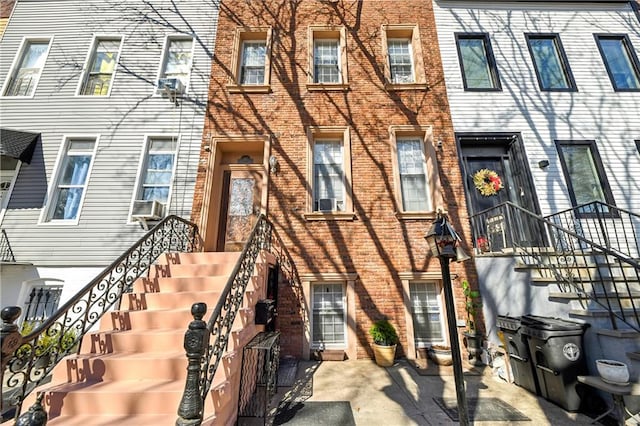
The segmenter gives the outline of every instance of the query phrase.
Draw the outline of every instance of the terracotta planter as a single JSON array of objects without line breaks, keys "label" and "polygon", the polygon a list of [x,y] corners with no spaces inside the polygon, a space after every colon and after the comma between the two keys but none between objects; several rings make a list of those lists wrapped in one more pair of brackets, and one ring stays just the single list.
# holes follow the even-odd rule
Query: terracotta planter
[{"label": "terracotta planter", "polygon": [[373,343],[373,347],[375,359],[376,363],[380,366],[385,367],[389,367],[393,365],[395,357],[396,347],[398,345],[388,346],[384,346]]}]

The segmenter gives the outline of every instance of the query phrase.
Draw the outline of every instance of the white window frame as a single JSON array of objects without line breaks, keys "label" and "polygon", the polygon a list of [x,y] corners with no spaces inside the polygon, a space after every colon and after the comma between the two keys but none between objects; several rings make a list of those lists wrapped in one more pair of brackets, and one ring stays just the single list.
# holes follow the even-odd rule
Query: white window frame
[{"label": "white window frame", "polygon": [[[109,97],[113,88],[113,83],[118,70],[118,65],[121,55],[124,42],[124,36],[112,34],[113,35],[105,34],[97,34],[94,35],[84,63],[83,72],[76,91],[76,96],[102,98]],[[115,59],[115,65],[112,73],[108,91],[105,95],[87,95],[83,94],[85,85],[88,81],[95,56],[97,47],[99,42],[108,40],[115,41],[118,39],[120,40],[117,56]]]},{"label": "white window frame", "polygon": [[[64,226],[77,225],[79,221],[90,182],[93,169],[99,144],[100,136],[95,134],[73,134],[73,135],[63,135],[63,141],[60,147],[54,167],[54,174],[51,180],[51,183],[47,193],[47,198],[39,220],[39,225],[60,225]],[[71,141],[82,140],[90,140],[94,140],[94,146],[91,155],[91,160],[87,172],[87,176],[83,186],[83,192],[78,207],[78,213],[75,219],[52,219],[53,211],[55,207],[54,203],[57,202],[57,195],[60,178],[61,179],[63,171],[61,167],[66,164],[67,153]]]},{"label": "white window frame", "polygon": [[[342,91],[347,90],[349,86],[347,64],[347,54],[346,45],[347,41],[346,32],[346,28],[342,26],[309,26],[307,34],[308,38],[308,51],[307,90],[312,91]],[[329,41],[337,43],[337,54],[338,78],[338,82],[317,82],[315,66],[316,56],[316,42]]]},{"label": "white window frame", "polygon": [[[390,76],[389,74],[391,84],[412,84],[416,83],[415,63],[414,54],[412,46],[412,42],[411,38],[387,38],[387,52],[388,56],[389,66]],[[406,42],[408,48],[410,63],[410,71],[411,81],[394,81],[394,73],[393,71],[394,67],[391,60],[390,44],[397,42]]]},{"label": "white window frame", "polygon": [[[128,216],[128,224],[139,223],[132,219],[133,208],[135,201],[142,200],[143,184],[144,178],[143,173],[145,173],[149,152],[150,145],[152,140],[162,139],[167,140],[175,140],[176,146],[175,146],[173,166],[171,179],[169,185],[169,189],[164,211],[165,216],[169,214],[169,207],[171,203],[176,176],[178,159],[178,155],[180,144],[180,136],[173,134],[168,135],[166,134],[155,134],[151,135],[145,135],[137,171],[136,179]],[[157,151],[161,152],[165,151]]]},{"label": "white window frame", "polygon": [[[6,78],[1,92],[3,97],[20,98],[32,98],[34,97],[48,57],[54,39],[52,35],[51,37],[23,37],[19,48],[15,56],[8,74]],[[43,43],[45,42],[49,43],[47,49],[44,55],[43,65],[40,69],[30,94],[28,95],[8,95],[6,94],[10,87],[13,80],[21,68],[19,68],[22,63],[28,45],[34,43]]]},{"label": "white window frame", "polygon": [[9,187],[6,192],[4,197],[0,201],[0,225],[3,220],[8,206],[9,200],[13,191],[19,173],[22,165],[22,161],[18,159]]},{"label": "white window frame", "polygon": [[18,306],[22,307],[23,312],[20,318],[19,325],[21,328],[26,320],[26,315],[27,313],[26,308],[29,301],[29,297],[33,289],[38,288],[48,288],[46,287],[60,288],[61,291],[57,306],[55,307],[54,312],[63,304],[63,296],[65,280],[57,278],[35,278],[37,279],[28,280],[23,282],[19,295],[19,302]]},{"label": "white window frame", "polygon": [[[401,136],[396,139],[396,152],[398,160],[398,173],[400,181],[400,196],[402,203],[402,211],[411,212],[421,211],[426,212],[433,211],[432,201],[429,192],[429,185],[427,171],[425,150],[423,137],[417,136]],[[420,210],[406,209],[405,204],[410,200],[405,200],[403,188],[402,175],[401,171],[402,165],[400,162],[400,158],[398,146],[399,145],[405,142],[414,142],[416,141],[419,143],[420,147],[422,175],[424,179],[425,190],[423,196],[425,197],[422,201],[426,202],[427,208]]]},{"label": "white window frame", "polygon": [[[311,287],[311,307],[310,311],[311,315],[310,319],[311,333],[311,350],[336,349],[345,349],[348,343],[347,326],[347,314],[348,310],[347,306],[346,285],[344,281],[320,281],[318,282],[314,282]],[[343,313],[342,326],[343,341],[341,342],[325,343],[314,340],[314,318],[316,310],[315,307],[315,301],[316,288],[327,285],[339,287],[341,291],[342,315]]]},{"label": "white window frame", "polygon": [[[227,86],[227,90],[231,93],[267,93],[271,91],[270,85],[271,77],[271,67],[272,31],[271,27],[237,27],[235,33],[235,37],[231,59],[231,65],[232,71]],[[264,79],[262,84],[245,84],[241,83],[241,76],[245,42],[264,42],[266,47],[264,70]]]},{"label": "white window frame", "polygon": [[[241,44],[241,48],[239,61],[238,76],[238,81],[240,85],[245,86],[264,86],[267,78],[266,72],[267,56],[268,53],[267,48],[267,44],[266,40],[243,40]],[[263,62],[262,66],[258,67],[252,67],[250,68],[262,69],[263,75],[262,82],[243,82],[243,73],[245,69],[246,47],[249,45],[259,45],[257,44],[264,45],[265,53],[263,58]]]},{"label": "white window frame", "polygon": [[[156,83],[159,79],[166,78],[166,68],[169,56],[169,50],[172,41],[184,41],[191,40],[191,56],[189,66],[189,71],[184,80],[178,77],[183,84],[185,93],[188,92],[195,51],[195,47],[194,38],[190,36],[180,35],[169,35],[165,37],[156,80]],[[156,91],[155,95],[159,96],[163,93],[157,90]]]},{"label": "white window frame", "polygon": [[[436,300],[437,305],[436,307],[439,318],[439,322],[441,338],[437,339],[430,339],[426,342],[422,342],[416,346],[419,347],[427,347],[436,344],[446,344],[446,334],[447,336],[444,318],[445,320],[443,305],[443,291],[441,283],[433,280],[411,280],[409,283],[409,298],[411,302],[409,307],[412,313],[412,328],[414,323],[413,321],[414,317],[413,310],[414,309],[413,300],[411,292],[411,285],[421,285],[426,286],[430,285],[434,286],[437,293]],[[416,344],[416,331],[414,326],[414,344]]]},{"label": "white window frame", "polygon": [[[382,51],[384,58],[385,88],[390,91],[403,90],[428,90],[422,47],[422,40],[420,36],[418,25],[414,24],[384,24],[381,29],[382,39]],[[413,81],[409,82],[396,82],[392,81],[391,64],[389,53],[389,42],[395,40],[404,40],[408,41],[411,60],[412,74]]]}]

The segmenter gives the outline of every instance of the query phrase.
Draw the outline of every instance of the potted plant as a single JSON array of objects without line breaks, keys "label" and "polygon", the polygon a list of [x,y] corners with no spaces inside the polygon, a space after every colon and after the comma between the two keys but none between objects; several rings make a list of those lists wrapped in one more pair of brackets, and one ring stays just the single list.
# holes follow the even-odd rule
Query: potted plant
[{"label": "potted plant", "polygon": [[[34,368],[39,369],[46,368],[51,362],[55,361],[56,355],[71,352],[76,345],[76,332],[72,329],[68,329],[60,336],[61,330],[53,327],[40,335],[35,343],[35,348],[30,344],[26,344],[17,350],[17,356],[26,360],[31,354],[32,347],[34,350],[34,357],[35,359]],[[34,331],[38,324],[34,322],[24,322],[21,329],[21,333],[24,337]]]},{"label": "potted plant", "polygon": [[462,286],[463,294],[465,297],[465,309],[467,317],[466,322],[467,326],[467,330],[464,334],[464,342],[470,356],[474,358],[476,362],[479,362],[482,349],[482,343],[483,337],[481,333],[478,333],[476,326],[476,317],[478,310],[482,306],[480,300],[479,302],[480,295],[479,291],[473,290],[467,280],[462,280]]},{"label": "potted plant", "polygon": [[380,320],[374,323],[369,332],[373,339],[373,349],[376,362],[379,366],[388,367],[392,366],[394,361],[397,344],[399,340],[395,329],[389,321],[385,319],[386,320]]}]

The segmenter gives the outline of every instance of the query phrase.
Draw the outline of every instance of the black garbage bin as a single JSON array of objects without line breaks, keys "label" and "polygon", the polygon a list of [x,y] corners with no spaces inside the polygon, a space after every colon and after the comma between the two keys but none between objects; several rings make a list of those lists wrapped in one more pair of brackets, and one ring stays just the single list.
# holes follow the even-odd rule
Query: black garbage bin
[{"label": "black garbage bin", "polygon": [[539,387],[534,366],[531,360],[530,351],[528,343],[528,337],[522,333],[523,327],[527,322],[523,323],[521,317],[497,316],[497,325],[504,334],[506,349],[508,351],[510,364],[515,384],[524,388],[537,395],[540,395]]},{"label": "black garbage bin", "polygon": [[561,319],[529,315],[521,317],[523,322],[522,333],[528,337],[528,343],[532,361],[534,366],[541,396],[569,411],[577,411],[580,406],[581,398],[576,390],[577,376],[587,374],[587,369],[583,347],[583,337],[587,324],[578,323]]}]

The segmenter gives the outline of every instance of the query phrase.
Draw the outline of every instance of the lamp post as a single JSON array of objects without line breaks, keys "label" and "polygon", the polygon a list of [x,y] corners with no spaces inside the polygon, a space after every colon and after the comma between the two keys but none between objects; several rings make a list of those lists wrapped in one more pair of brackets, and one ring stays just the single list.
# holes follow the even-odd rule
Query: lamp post
[{"label": "lamp post", "polygon": [[445,215],[439,213],[425,237],[433,254],[440,259],[449,334],[451,342],[452,358],[460,425],[469,426],[468,413],[459,343],[455,310],[449,264],[451,260],[459,262],[470,259],[458,245],[461,240],[457,233],[448,223]]}]

